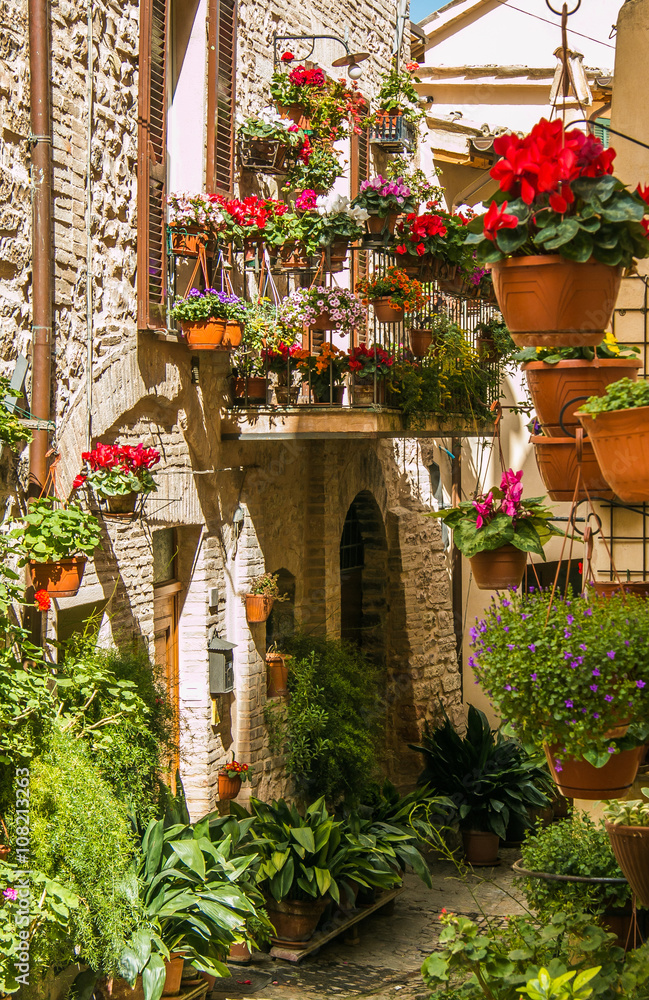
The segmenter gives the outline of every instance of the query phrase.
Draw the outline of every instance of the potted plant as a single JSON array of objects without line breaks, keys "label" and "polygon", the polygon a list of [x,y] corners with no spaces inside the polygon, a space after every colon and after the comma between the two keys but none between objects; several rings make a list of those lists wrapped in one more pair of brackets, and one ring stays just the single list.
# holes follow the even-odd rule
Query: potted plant
[{"label": "potted plant", "polygon": [[265,660],[267,665],[267,698],[284,697],[288,694],[288,674],[289,666],[287,661],[292,659],[292,655],[280,652],[277,643],[273,643],[269,648],[266,654]]},{"label": "potted plant", "polygon": [[224,223],[224,216],[219,202],[207,193],[191,193],[178,192],[170,194],[167,200],[170,248],[173,254],[186,257],[198,257],[200,247],[204,247],[220,230]]},{"label": "potted plant", "polygon": [[237,143],[240,163],[244,170],[260,170],[268,174],[279,174],[286,171],[285,161],[289,151],[296,150],[303,140],[304,136],[297,127],[293,126],[272,107],[265,107],[256,115],[247,116],[237,114]]},{"label": "potted plant", "polygon": [[17,538],[28,563],[32,584],[36,592],[43,590],[58,597],[74,596],[80,587],[86,562],[100,543],[100,527],[97,518],[77,505],[56,506],[55,498],[50,496],[31,501],[22,523],[11,531],[11,536]]},{"label": "potted plant", "polygon": [[411,278],[402,270],[391,265],[384,273],[374,273],[370,277],[361,279],[357,282],[356,291],[360,292],[364,302],[371,302],[378,322],[385,323],[398,323],[402,321],[406,312],[411,312],[421,307],[426,300],[420,282]]},{"label": "potted plant", "polygon": [[395,358],[383,348],[376,344],[361,344],[348,351],[346,364],[353,377],[353,395],[354,405],[360,405],[364,406],[384,402],[384,379],[389,374],[394,363]]},{"label": "potted plant", "polygon": [[302,348],[300,344],[281,340],[273,345],[263,349],[261,353],[262,360],[266,367],[267,372],[275,374],[277,378],[275,392],[277,403],[281,405],[294,405],[298,402],[299,386],[294,385],[294,377],[297,373],[297,365],[299,360],[308,356],[308,351]]},{"label": "potted plant", "polygon": [[308,385],[314,396],[317,403],[342,405],[343,381],[345,374],[348,370],[348,356],[343,353],[340,348],[326,340],[314,355],[304,351],[306,356],[297,361],[297,367],[302,383]]},{"label": "potted plant", "polygon": [[632,800],[608,802],[604,813],[606,829],[612,849],[622,871],[639,903],[645,907],[649,907],[649,803],[638,799]]},{"label": "potted plant", "polygon": [[243,320],[243,329],[241,343],[231,354],[231,360],[233,372],[233,391],[234,401],[241,404],[265,404],[267,395],[266,369],[263,354],[265,349],[281,342],[286,336],[277,319],[277,307],[271,302],[263,298],[258,301],[247,303]]},{"label": "potted plant", "polygon": [[367,213],[365,220],[368,236],[392,235],[399,215],[414,211],[414,201],[410,187],[400,176],[388,180],[381,175],[362,182],[359,193],[351,204],[362,209]]},{"label": "potted plant", "polygon": [[371,142],[388,151],[411,150],[416,146],[419,126],[425,114],[419,107],[419,95],[414,84],[420,82],[415,74],[418,68],[417,62],[407,62],[404,71],[398,69],[398,59],[394,56],[389,73],[383,75],[377,98],[378,108],[367,120],[371,128]]},{"label": "potted plant", "polygon": [[145,448],[141,441],[137,446],[121,445],[105,445],[100,442],[91,451],[82,453],[83,469],[73,482],[72,489],[76,490],[85,484],[91,487],[97,497],[107,503],[108,509],[112,514],[120,516],[133,514],[138,497],[157,491],[157,485],[150,471],[160,461],[160,453],[152,448]]},{"label": "potted plant", "polygon": [[628,378],[624,378],[607,386],[604,395],[591,397],[577,410],[577,415],[592,444],[597,461],[604,477],[617,496],[625,503],[646,502],[649,498],[649,440],[646,435],[649,425],[649,382],[643,379],[635,382]]},{"label": "potted plant", "polygon": [[245,306],[242,300],[236,295],[211,288],[203,291],[194,288],[189,291],[186,297],[178,301],[171,310],[172,317],[179,322],[186,337],[188,346],[193,350],[213,350],[220,346],[235,347],[241,342],[242,326],[245,316]]},{"label": "potted plant", "polygon": [[12,451],[16,452],[20,451],[20,446],[31,442],[33,438],[32,432],[23,425],[16,413],[8,404],[15,405],[15,401],[20,397],[21,393],[17,390],[12,388],[8,378],[0,376],[0,453],[3,445],[7,445]]},{"label": "potted plant", "polygon": [[649,666],[643,654],[649,640],[649,608],[643,599],[619,593],[606,598],[567,595],[563,597],[550,591],[497,597],[471,632],[473,654],[468,662],[503,720],[510,722],[523,745],[543,745],[553,777],[563,795],[572,798],[602,799],[623,796],[635,778],[647,733],[644,689],[649,679]]},{"label": "potted plant", "polygon": [[502,361],[516,358],[516,349],[507,327],[499,314],[486,321],[479,323],[476,327],[476,350],[482,360],[492,364]]},{"label": "potted plant", "polygon": [[613,333],[609,331],[599,346],[527,348],[515,355],[515,360],[521,362],[538,419],[545,434],[551,437],[573,436],[579,423],[576,412],[579,404],[589,397],[602,395],[610,384],[626,377],[636,381],[641,362],[635,356],[638,352],[638,347],[621,348]]},{"label": "potted plant", "polygon": [[363,234],[363,223],[368,219],[368,213],[362,206],[351,204],[345,195],[335,194],[317,196],[315,209],[316,215],[311,219],[308,215],[303,216],[303,222],[310,231],[311,240],[317,241],[320,251],[326,250],[325,261],[328,270],[335,273],[342,270],[347,256],[349,243],[358,240]]},{"label": "potted plant", "polygon": [[367,315],[359,298],[350,290],[333,286],[315,285],[309,288],[298,288],[280,303],[278,315],[279,320],[285,329],[294,336],[301,335],[305,326],[313,330],[335,330],[341,335],[351,336],[355,330],[364,326]]},{"label": "potted plant", "polygon": [[491,265],[497,300],[516,345],[575,346],[600,344],[611,318],[624,268],[649,254],[649,244],[642,222],[647,207],[640,193],[630,191],[612,175],[615,150],[605,149],[597,138],[574,128],[566,132],[560,119],[550,122],[543,118],[526,137],[510,134],[497,137],[493,147],[500,157],[489,173],[501,186],[486,214],[468,222],[467,244],[477,247],[477,262]]},{"label": "potted plant", "polygon": [[457,733],[445,712],[442,724],[433,730],[427,724],[421,745],[410,744],[410,748],[424,755],[425,761],[418,783],[429,787],[432,792],[450,799],[456,808],[467,861],[475,865],[492,865],[496,862],[500,839],[505,839],[510,820],[517,819],[527,828],[531,827],[527,810],[533,808],[542,808],[548,806],[552,783],[545,769],[525,752],[518,742],[492,730],[486,715],[469,704],[466,733],[462,737]]},{"label": "potted plant", "polygon": [[551,536],[564,534],[551,523],[552,511],[543,505],[542,498],[522,499],[522,470],[516,473],[510,469],[503,473],[499,489],[494,487],[486,494],[479,494],[471,500],[460,502],[457,507],[430,512],[429,516],[441,519],[453,532],[453,541],[462,554],[469,558],[474,578],[478,589],[498,589],[517,588],[522,581],[528,554],[532,552],[545,559],[543,547]]},{"label": "potted plant", "polygon": [[249,593],[245,595],[246,615],[248,623],[259,623],[267,620],[274,603],[287,599],[279,592],[278,574],[265,573],[251,580]]},{"label": "potted plant", "polygon": [[455,215],[438,209],[420,215],[410,213],[397,224],[393,244],[393,250],[400,260],[398,265],[410,273],[421,276],[422,280],[431,280],[435,276],[447,280],[454,279],[458,267],[466,264],[471,254],[465,245],[466,231],[466,220],[462,215]]},{"label": "potted plant", "polygon": [[242,783],[247,781],[252,783],[252,775],[248,764],[235,761],[234,751],[231,762],[226,762],[218,772],[218,788],[219,800],[224,801],[236,798],[239,793]]},{"label": "potted plant", "polygon": [[542,434],[533,434],[530,438],[530,442],[534,447],[535,458],[539,472],[551,500],[565,502],[573,502],[578,479],[577,500],[585,500],[588,494],[599,499],[613,499],[614,493],[603,474],[596,457],[592,442],[587,437],[580,442],[573,437],[552,437]]},{"label": "potted plant", "polygon": [[414,201],[411,211],[417,212],[420,206],[424,205],[430,209],[441,206],[444,193],[444,188],[430,182],[422,169],[413,167],[412,158],[406,154],[396,154],[391,157],[385,169],[385,178],[389,181],[398,179],[410,189],[411,196]]},{"label": "potted plant", "polygon": [[250,195],[240,199],[215,194],[210,196],[220,207],[223,219],[217,235],[219,243],[235,247],[244,251],[244,263],[252,261],[256,256],[259,249],[266,241],[266,232],[273,222],[289,211],[288,206],[278,200]]},{"label": "potted plant", "polygon": [[291,189],[298,191],[309,189],[315,190],[317,194],[323,194],[329,191],[337,179],[343,176],[344,171],[339,157],[330,145],[313,145],[307,135],[303,143],[289,169],[284,187],[287,191]]}]

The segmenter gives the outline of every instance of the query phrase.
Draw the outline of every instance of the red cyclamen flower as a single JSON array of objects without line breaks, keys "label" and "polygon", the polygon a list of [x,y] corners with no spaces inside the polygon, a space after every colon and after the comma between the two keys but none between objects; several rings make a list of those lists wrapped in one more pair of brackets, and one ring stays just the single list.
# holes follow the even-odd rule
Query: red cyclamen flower
[{"label": "red cyclamen flower", "polygon": [[494,200],[484,218],[484,234],[487,239],[494,241],[498,230],[504,228],[515,228],[519,225],[519,221],[517,217],[510,214],[506,214],[506,210],[508,202],[506,200],[499,208]]}]

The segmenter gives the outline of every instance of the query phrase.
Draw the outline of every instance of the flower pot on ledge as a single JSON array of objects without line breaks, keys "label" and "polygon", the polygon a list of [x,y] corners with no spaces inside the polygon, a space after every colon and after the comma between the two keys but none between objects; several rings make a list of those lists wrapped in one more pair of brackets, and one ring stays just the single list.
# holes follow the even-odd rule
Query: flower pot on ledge
[{"label": "flower pot on ledge", "polygon": [[210,319],[201,321],[191,321],[185,320],[181,321],[181,328],[186,337],[188,346],[193,350],[213,350],[221,346],[225,334],[226,324],[225,320],[219,319]]}]

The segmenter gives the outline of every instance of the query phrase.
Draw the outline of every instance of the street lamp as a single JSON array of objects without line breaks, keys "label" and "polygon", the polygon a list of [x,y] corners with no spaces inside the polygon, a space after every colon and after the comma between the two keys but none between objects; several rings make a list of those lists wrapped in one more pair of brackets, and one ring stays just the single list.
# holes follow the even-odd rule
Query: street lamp
[{"label": "street lamp", "polygon": [[310,41],[311,47],[309,51],[302,59],[306,60],[312,55],[317,40],[331,40],[343,45],[346,54],[332,62],[332,67],[347,67],[348,76],[355,81],[362,76],[362,68],[359,64],[370,56],[368,52],[351,52],[347,43],[339,37],[331,35],[312,35],[308,34],[294,35],[281,35],[273,34],[274,48],[274,64],[278,64],[278,43],[300,40],[301,41]]}]

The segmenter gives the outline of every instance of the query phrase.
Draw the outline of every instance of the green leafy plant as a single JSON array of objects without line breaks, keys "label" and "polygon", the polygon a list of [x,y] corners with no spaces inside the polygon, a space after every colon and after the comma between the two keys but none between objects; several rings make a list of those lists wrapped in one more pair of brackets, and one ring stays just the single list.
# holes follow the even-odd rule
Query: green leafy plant
[{"label": "green leafy plant", "polygon": [[[649,642],[649,608],[644,600],[624,593],[602,598],[534,592],[526,595],[507,594],[497,597],[471,631],[473,654],[468,662],[503,719],[513,724],[517,735],[525,745],[548,743],[560,767],[563,757],[582,757],[597,767],[605,765],[611,753],[637,746],[645,740],[646,690],[649,679],[649,663],[645,655]],[[634,719],[626,736],[612,739],[606,733],[620,725],[620,719]]]},{"label": "green leafy plant", "polygon": [[512,339],[508,328],[504,322],[501,315],[497,314],[487,321],[479,323],[476,327],[475,331],[477,336],[485,338],[492,343],[495,350],[499,357],[507,359],[521,360],[517,352],[517,348]]},{"label": "green leafy plant", "polygon": [[220,292],[215,289],[208,289],[203,292],[194,288],[189,291],[186,298],[180,300],[176,303],[171,311],[173,318],[182,322],[201,322],[211,319],[232,320],[238,322],[243,322],[245,318],[246,306],[242,299],[232,293]]},{"label": "green leafy plant", "polygon": [[4,443],[15,451],[19,445],[31,442],[33,436],[31,431],[23,426],[16,414],[6,404],[7,398],[18,399],[19,393],[11,388],[9,379],[0,376],[0,444]]},{"label": "green leafy plant", "polygon": [[296,159],[288,171],[285,188],[298,190],[311,189],[318,191],[329,191],[337,179],[343,175],[343,168],[339,158],[333,150],[325,145],[314,145],[309,151],[308,156],[304,154]]},{"label": "green leafy plant", "polygon": [[351,801],[367,789],[374,778],[382,714],[378,668],[353,646],[334,641],[299,634],[286,640],[287,651],[293,655],[288,680],[290,698],[285,708],[267,709],[266,715],[277,745],[286,755],[285,770],[295,779],[298,791],[308,801],[322,794],[332,803],[344,796]]},{"label": "green leafy plant", "polygon": [[427,725],[421,745],[409,745],[425,757],[425,765],[418,782],[451,800],[456,808],[461,828],[492,832],[505,840],[510,820],[517,819],[529,827],[528,808],[545,808],[549,803],[547,792],[551,791],[552,782],[545,768],[527,754],[515,740],[505,738],[500,732],[493,732],[484,713],[469,705],[466,734],[462,737],[456,732],[445,712],[443,724],[433,731]]},{"label": "green leafy plant", "polygon": [[564,360],[577,360],[592,361],[598,358],[610,360],[631,358],[639,353],[639,348],[635,345],[622,347],[612,332],[608,331],[605,335],[603,342],[597,346],[561,347],[529,347],[514,354],[514,360],[521,362],[543,361],[547,364],[552,365]]},{"label": "green leafy plant", "polygon": [[649,827],[649,802],[638,799],[631,800],[616,800],[607,802],[604,812],[604,818],[611,823],[619,825],[645,827]]},{"label": "green leafy plant", "polygon": [[649,380],[641,379],[636,382],[624,378],[608,386],[603,396],[591,396],[580,408],[578,412],[593,414],[595,418],[598,413],[649,406]]},{"label": "green leafy plant", "polygon": [[[529,871],[539,872],[557,876],[574,876],[582,878],[624,879],[614,855],[603,823],[595,823],[587,814],[575,813],[573,817],[558,821],[534,833],[528,833],[522,846],[522,867]],[[581,912],[596,915],[610,907],[623,906],[631,901],[631,893],[627,882],[602,884],[522,877],[520,883],[528,905],[535,911],[540,919],[548,919],[556,912]]]},{"label": "green leafy plant", "polygon": [[555,978],[551,977],[546,969],[541,968],[537,978],[529,981],[520,991],[532,1000],[569,1000],[573,998],[577,1000],[586,1000],[593,995],[593,989],[587,985],[600,971],[601,967],[597,966],[579,973],[569,972]]},{"label": "green leafy plant", "polygon": [[366,278],[361,279],[357,282],[356,289],[361,295],[364,301],[372,302],[378,299],[388,297],[393,308],[402,308],[409,312],[419,308],[425,304],[426,300],[421,284],[418,280],[409,278],[405,272],[393,266],[386,269],[385,273],[375,273]]},{"label": "green leafy plant", "polygon": [[287,597],[281,594],[279,588],[279,574],[264,573],[251,581],[248,591],[249,594],[269,597],[273,598],[276,602],[287,600]]},{"label": "green leafy plant", "polygon": [[428,516],[440,519],[453,530],[453,540],[458,549],[468,558],[484,551],[493,551],[509,543],[523,552],[533,552],[545,558],[543,547],[552,536],[563,534],[551,522],[553,512],[542,504],[543,498],[522,499],[522,471],[515,473],[510,469],[503,473],[500,488],[492,487],[488,494],[477,494],[473,500],[460,502],[457,507],[431,512]]},{"label": "green leafy plant", "polygon": [[[414,84],[421,82],[415,74],[418,67],[418,63],[408,62],[404,70],[399,71],[397,59],[394,57],[389,72],[383,75],[377,97],[378,109],[393,113],[402,112],[404,117],[415,126],[424,118],[424,112],[419,106],[419,95]],[[372,121],[376,116],[371,116]]]},{"label": "green leafy plant", "polygon": [[[387,180],[393,180],[399,177],[409,187],[413,198],[416,203],[424,203],[431,207],[441,204],[444,193],[443,188],[430,182],[423,170],[414,167],[410,156],[400,154],[396,155],[392,154],[383,174]],[[441,172],[438,167],[436,175],[441,176]]]},{"label": "green leafy plant", "polygon": [[101,536],[99,522],[91,513],[74,504],[58,508],[54,497],[45,497],[29,503],[27,512],[21,524],[10,532],[11,536],[17,538],[26,557],[37,562],[46,562],[69,558],[79,554],[91,556],[99,545]]},{"label": "green leafy plant", "polygon": [[390,214],[396,214],[412,212],[414,207],[414,199],[408,183],[401,176],[394,176],[389,179],[379,175],[378,176],[361,182],[359,194],[355,198],[352,204],[363,209],[370,215],[384,218]]},{"label": "green leafy plant", "polygon": [[237,114],[237,138],[262,142],[279,142],[295,150],[303,141],[305,133],[301,130],[291,130],[291,122],[283,118],[271,107],[265,107],[257,115],[245,116]]}]

